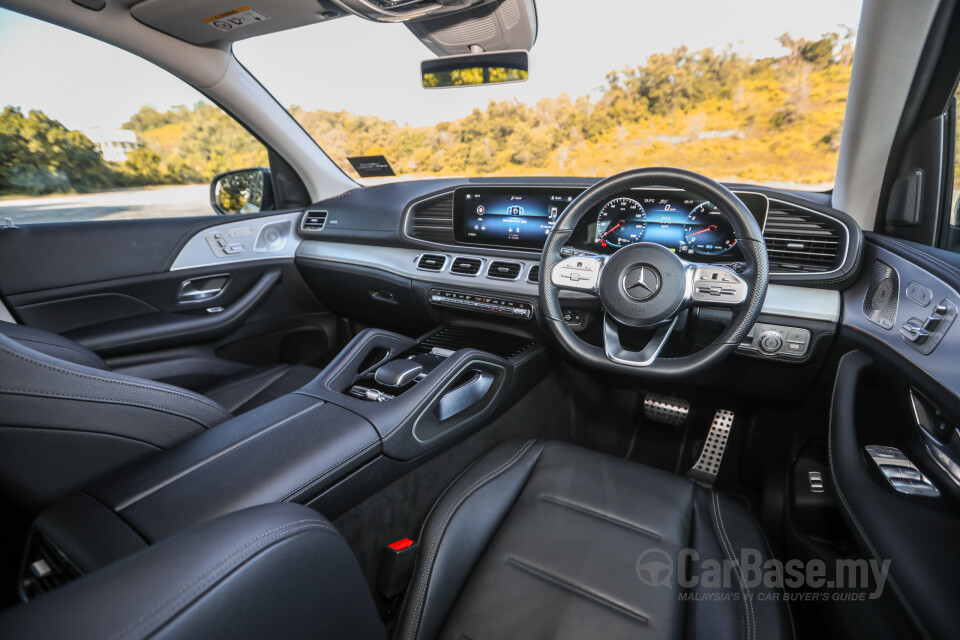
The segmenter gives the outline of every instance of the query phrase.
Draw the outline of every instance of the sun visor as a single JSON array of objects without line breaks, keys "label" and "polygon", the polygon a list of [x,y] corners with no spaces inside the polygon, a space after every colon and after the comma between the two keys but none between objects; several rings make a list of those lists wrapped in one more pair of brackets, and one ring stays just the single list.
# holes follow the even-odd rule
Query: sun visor
[{"label": "sun visor", "polygon": [[232,42],[268,33],[280,31],[338,17],[344,13],[333,5],[312,0],[145,0],[131,7],[131,14],[135,19],[148,26],[190,43],[203,46],[221,42]]}]

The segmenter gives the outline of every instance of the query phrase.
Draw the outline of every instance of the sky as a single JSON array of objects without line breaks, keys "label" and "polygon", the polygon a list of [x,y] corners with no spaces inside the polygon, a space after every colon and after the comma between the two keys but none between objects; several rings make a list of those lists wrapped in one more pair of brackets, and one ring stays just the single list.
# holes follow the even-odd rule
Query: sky
[{"label": "sky", "polygon": [[[545,97],[595,95],[608,72],[642,64],[649,55],[684,45],[692,49],[733,47],[735,51],[756,57],[779,56],[785,52],[775,39],[784,32],[812,40],[843,25],[854,27],[859,23],[860,0],[807,0],[802,3],[771,0],[621,0],[539,0],[539,36],[530,54],[530,80],[518,84],[427,91],[420,86],[419,61],[433,56],[403,25],[374,23],[350,17],[238,42],[233,49],[237,56],[284,105],[366,114],[418,126],[461,117],[493,100],[518,99],[529,104]],[[0,107],[11,104],[27,109],[40,109],[71,128],[118,127],[145,103],[161,109],[195,102],[203,97],[174,76],[126,52],[70,31],[0,9]]]}]

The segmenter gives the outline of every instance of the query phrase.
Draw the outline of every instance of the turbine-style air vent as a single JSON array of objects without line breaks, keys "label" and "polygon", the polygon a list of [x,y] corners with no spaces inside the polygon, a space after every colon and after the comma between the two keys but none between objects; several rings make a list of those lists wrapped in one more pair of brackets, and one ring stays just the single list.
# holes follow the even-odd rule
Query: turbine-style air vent
[{"label": "turbine-style air vent", "polygon": [[453,231],[453,194],[446,194],[434,199],[418,204],[412,213],[412,234],[414,238],[427,241],[445,243],[451,243],[455,241]]},{"label": "turbine-style air vent", "polygon": [[319,231],[324,228],[328,216],[328,212],[324,210],[309,210],[305,212],[301,225],[301,229],[308,231]]},{"label": "turbine-style air vent", "polygon": [[476,276],[480,272],[483,262],[481,259],[475,258],[469,258],[459,257],[454,260],[450,270],[454,274],[468,276]]},{"label": "turbine-style air vent", "polygon": [[780,273],[818,273],[827,272],[837,268],[841,237],[840,225],[831,219],[811,211],[780,202],[772,202],[765,225],[764,232],[771,272]]}]

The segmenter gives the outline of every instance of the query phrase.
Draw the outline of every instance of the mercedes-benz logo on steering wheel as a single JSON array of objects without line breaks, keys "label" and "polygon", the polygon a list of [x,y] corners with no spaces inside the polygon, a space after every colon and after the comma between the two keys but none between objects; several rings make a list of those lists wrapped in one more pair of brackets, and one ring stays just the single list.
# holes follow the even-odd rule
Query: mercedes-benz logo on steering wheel
[{"label": "mercedes-benz logo on steering wheel", "polygon": [[628,296],[638,301],[644,301],[653,297],[660,289],[661,283],[659,274],[652,267],[645,265],[639,265],[631,268],[626,271],[623,277],[623,288]]}]

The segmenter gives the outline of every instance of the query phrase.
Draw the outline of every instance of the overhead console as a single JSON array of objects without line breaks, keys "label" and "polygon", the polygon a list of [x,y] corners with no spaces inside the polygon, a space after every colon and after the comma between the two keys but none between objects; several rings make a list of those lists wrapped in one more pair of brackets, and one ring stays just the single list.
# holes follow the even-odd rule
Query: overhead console
[{"label": "overhead console", "polygon": [[378,22],[397,22],[447,16],[461,12],[472,7],[494,3],[496,0],[331,0],[337,5],[349,12],[363,18]]}]

